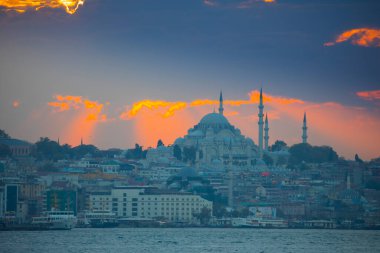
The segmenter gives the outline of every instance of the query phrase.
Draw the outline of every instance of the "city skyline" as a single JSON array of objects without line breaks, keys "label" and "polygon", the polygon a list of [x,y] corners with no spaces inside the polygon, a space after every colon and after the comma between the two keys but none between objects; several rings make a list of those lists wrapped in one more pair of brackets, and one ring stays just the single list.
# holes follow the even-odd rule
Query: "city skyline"
[{"label": "city skyline", "polygon": [[351,160],[357,152],[364,160],[379,157],[380,123],[380,92],[379,59],[380,21],[376,14],[380,4],[373,1],[336,1],[332,3],[292,1],[189,1],[185,3],[174,1],[161,1],[157,3],[149,1],[117,1],[113,3],[89,1],[77,1],[69,6],[44,6],[37,11],[26,6],[9,6],[0,1],[0,53],[2,57],[0,75],[1,128],[12,136],[34,142],[43,136],[73,145],[79,145],[81,139],[103,148],[119,147],[126,148],[138,143],[146,147],[155,145],[160,138],[167,144],[184,135],[204,115],[217,109],[219,93],[222,89],[225,102],[225,115],[231,123],[241,129],[243,134],[257,142],[258,91],[263,88],[265,109],[269,122],[269,144],[282,139],[290,145],[302,142],[302,122],[305,111],[308,118],[308,142],[313,145],[330,145],[341,155]]}]

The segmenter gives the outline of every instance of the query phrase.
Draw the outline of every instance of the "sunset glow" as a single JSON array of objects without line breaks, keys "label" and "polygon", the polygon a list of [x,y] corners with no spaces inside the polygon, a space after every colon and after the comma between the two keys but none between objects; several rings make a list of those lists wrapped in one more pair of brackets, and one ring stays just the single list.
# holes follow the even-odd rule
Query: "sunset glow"
[{"label": "sunset glow", "polygon": [[337,38],[332,42],[327,42],[323,45],[328,46],[332,46],[338,43],[343,43],[341,42],[349,41],[354,45],[366,47],[380,47],[380,29],[362,28],[357,28],[359,29],[354,29],[348,30],[344,32],[337,36]]},{"label": "sunset glow", "polygon": [[14,11],[19,13],[23,13],[30,10],[38,11],[44,8],[50,8],[57,9],[55,8],[63,9],[69,14],[74,14],[78,8],[84,4],[85,0],[0,0],[0,11],[2,7],[6,11]]},{"label": "sunset glow", "polygon": [[361,91],[356,93],[357,96],[365,100],[374,101],[376,100],[380,100],[380,90],[374,90],[372,91]]}]

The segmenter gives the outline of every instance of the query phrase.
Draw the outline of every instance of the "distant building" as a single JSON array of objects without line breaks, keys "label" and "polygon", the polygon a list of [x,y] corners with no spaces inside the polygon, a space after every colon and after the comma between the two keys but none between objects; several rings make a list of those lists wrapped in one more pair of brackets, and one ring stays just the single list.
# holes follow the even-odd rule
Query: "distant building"
[{"label": "distant building", "polygon": [[9,138],[0,138],[0,143],[9,147],[13,156],[19,157],[24,156],[28,156],[31,154],[33,145],[31,143],[21,140]]},{"label": "distant building", "polygon": [[153,219],[157,218],[161,219],[165,219],[172,222],[185,222],[192,223],[197,222],[193,215],[201,212],[202,208],[208,208],[212,213],[212,202],[204,199],[197,195],[186,193],[171,192],[167,191],[163,192],[151,187],[116,187],[107,193],[94,193],[89,196],[90,209],[94,211],[111,211],[117,214],[118,217],[135,219],[144,218]]},{"label": "distant building", "polygon": [[48,211],[52,210],[65,211],[73,211],[76,216],[77,212],[77,191],[73,190],[67,190],[50,190],[46,191],[46,200],[45,204],[46,204],[45,210]]},{"label": "distant building", "polygon": [[16,184],[8,184],[3,188],[5,189],[4,194],[4,212],[6,215],[15,216],[16,216],[17,212],[17,205],[19,197],[18,190],[18,185]]}]

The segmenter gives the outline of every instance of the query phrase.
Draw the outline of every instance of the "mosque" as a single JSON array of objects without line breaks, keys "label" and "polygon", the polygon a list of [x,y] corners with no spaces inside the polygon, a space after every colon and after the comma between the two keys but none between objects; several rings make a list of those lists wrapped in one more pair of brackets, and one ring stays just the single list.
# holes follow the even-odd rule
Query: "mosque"
[{"label": "mosque", "polygon": [[[228,164],[232,160],[233,167],[249,168],[253,168],[258,162],[262,162],[263,153],[268,151],[269,130],[268,118],[266,114],[264,121],[264,109],[262,91],[260,89],[260,101],[258,107],[259,111],[258,115],[259,119],[258,124],[259,128],[258,135],[258,145],[256,145],[252,139],[242,135],[240,130],[229,123],[228,119],[223,114],[224,110],[223,103],[223,96],[221,91],[219,101],[219,112],[210,113],[204,116],[197,125],[187,131],[189,132],[182,138],[177,138],[173,145],[178,145],[182,150],[186,147],[196,147],[196,163],[199,165]],[[305,113],[303,125],[303,136],[302,134],[303,143],[307,143],[307,136],[306,115]]]}]

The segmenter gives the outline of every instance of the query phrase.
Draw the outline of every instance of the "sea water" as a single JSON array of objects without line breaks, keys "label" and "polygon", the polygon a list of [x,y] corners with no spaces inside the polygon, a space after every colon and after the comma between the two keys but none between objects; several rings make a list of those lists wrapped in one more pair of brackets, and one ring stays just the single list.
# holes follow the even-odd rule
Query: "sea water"
[{"label": "sea water", "polygon": [[216,252],[220,253],[241,252],[258,252],[262,253],[279,252],[343,252],[347,253],[354,252],[364,253],[369,252],[380,252],[380,231],[338,230],[271,229],[249,229],[217,228],[135,228],[81,229],[77,228],[69,231],[6,231],[0,232],[0,253],[36,252],[40,253],[45,252],[59,253],[64,252],[79,252],[84,253],[113,252],[117,253],[128,252],[169,252],[178,252],[182,253],[191,252]]}]

